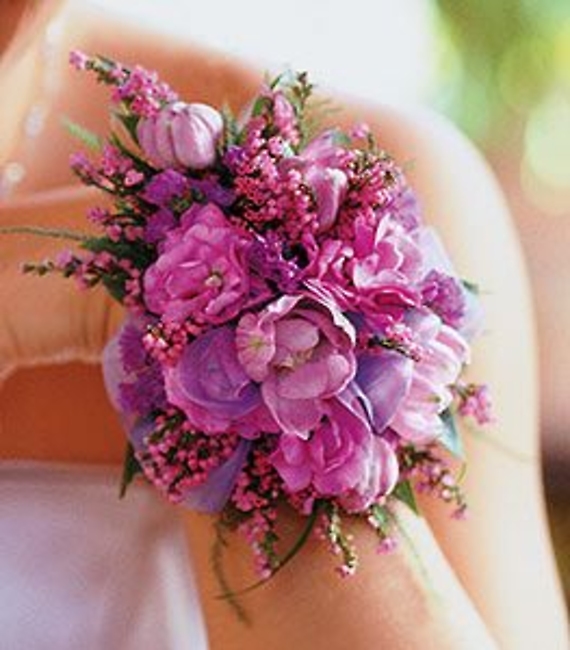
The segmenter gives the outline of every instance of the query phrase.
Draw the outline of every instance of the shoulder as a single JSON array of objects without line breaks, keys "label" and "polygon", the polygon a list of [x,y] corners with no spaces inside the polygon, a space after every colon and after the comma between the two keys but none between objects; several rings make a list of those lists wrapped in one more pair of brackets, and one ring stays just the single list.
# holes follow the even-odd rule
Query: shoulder
[{"label": "shoulder", "polygon": [[184,98],[221,105],[226,103],[236,110],[245,104],[262,79],[263,71],[229,53],[213,49],[206,45],[139,25],[115,15],[108,15],[100,9],[92,7],[87,9],[82,8],[77,18],[84,27],[77,32],[76,42],[91,53],[100,53],[131,66],[138,65],[157,72],[163,80],[170,83]]}]

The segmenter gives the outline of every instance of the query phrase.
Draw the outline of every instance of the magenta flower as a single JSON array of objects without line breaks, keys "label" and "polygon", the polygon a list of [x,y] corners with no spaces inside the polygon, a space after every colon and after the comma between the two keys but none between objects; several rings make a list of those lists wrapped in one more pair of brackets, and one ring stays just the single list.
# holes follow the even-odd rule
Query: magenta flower
[{"label": "magenta flower", "polygon": [[220,324],[237,315],[247,299],[249,287],[246,253],[249,242],[242,233],[229,224],[222,212],[213,204],[195,205],[183,216],[180,227],[168,233],[159,258],[148,268],[144,277],[145,300],[149,310],[167,320],[181,321],[190,318],[200,324]]},{"label": "magenta flower", "polygon": [[325,409],[325,402],[342,391],[354,376],[356,368],[354,349],[355,333],[354,328],[332,301],[308,294],[284,297],[272,303],[259,314],[247,314],[239,321],[236,337],[238,358],[249,377],[260,384],[264,402],[274,418],[284,432],[306,438],[318,424]]},{"label": "magenta flower", "polygon": [[148,158],[160,168],[187,168],[199,170],[207,168],[215,162],[217,142],[223,131],[223,120],[220,113],[208,105],[197,103],[188,104],[178,101],[165,106],[155,115],[140,120],[137,129],[137,135],[140,146]]},{"label": "magenta flower", "polygon": [[234,331],[228,326],[212,329],[201,335],[190,344],[175,365],[163,367],[167,398],[169,402],[183,411],[191,424],[199,430],[209,433],[216,433],[234,430],[246,435],[252,435],[263,430],[275,430],[275,426],[263,406],[259,388],[246,373],[237,358],[234,335]]},{"label": "magenta flower", "polygon": [[381,438],[373,435],[362,412],[352,410],[339,400],[333,399],[327,402],[320,422],[306,441],[295,435],[281,435],[277,449],[270,459],[291,492],[296,492],[312,486],[321,496],[344,496],[350,509],[364,509],[380,496],[392,490],[398,478],[398,464],[393,449]]}]

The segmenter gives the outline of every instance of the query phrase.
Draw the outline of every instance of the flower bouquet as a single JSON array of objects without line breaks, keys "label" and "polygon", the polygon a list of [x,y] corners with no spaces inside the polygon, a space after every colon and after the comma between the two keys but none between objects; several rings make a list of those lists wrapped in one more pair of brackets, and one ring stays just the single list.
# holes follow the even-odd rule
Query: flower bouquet
[{"label": "flower bouquet", "polygon": [[94,207],[88,215],[100,234],[82,237],[78,250],[63,252],[56,261],[27,265],[28,272],[60,272],[88,289],[100,284],[125,307],[126,321],[105,350],[103,364],[107,388],[128,435],[123,488],[140,472],[170,501],[200,511],[219,514],[222,525],[238,529],[249,540],[261,581],[271,576],[294,554],[279,552],[278,520],[284,503],[306,519],[303,541],[313,529],[341,557],[339,573],[350,576],[357,567],[357,553],[343,527],[345,517],[362,517],[378,537],[380,550],[392,548],[393,504],[399,500],[416,509],[415,491],[427,491],[450,503],[455,516],[463,515],[466,505],[458,482],[444,462],[443,448],[462,455],[454,414],[488,418],[487,388],[466,383],[460,378],[470,355],[468,341],[481,324],[474,286],[458,278],[435,232],[422,222],[418,203],[401,167],[380,147],[365,124],[347,133],[333,128],[316,133],[311,108],[312,88],[305,74],[284,75],[264,85],[243,118],[201,103],[185,103],[152,72],[73,52],[72,62],[112,88],[112,130],[106,141],[72,127],[96,153],[74,155],[71,166],[82,181],[112,197],[113,208]]}]

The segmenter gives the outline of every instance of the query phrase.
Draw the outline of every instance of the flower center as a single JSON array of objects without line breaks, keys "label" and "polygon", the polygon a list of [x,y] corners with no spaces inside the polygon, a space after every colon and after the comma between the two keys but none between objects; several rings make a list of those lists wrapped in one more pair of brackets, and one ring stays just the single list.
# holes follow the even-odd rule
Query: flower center
[{"label": "flower center", "polygon": [[218,270],[213,269],[208,276],[205,281],[205,286],[211,288],[217,288],[223,286],[223,274]]}]

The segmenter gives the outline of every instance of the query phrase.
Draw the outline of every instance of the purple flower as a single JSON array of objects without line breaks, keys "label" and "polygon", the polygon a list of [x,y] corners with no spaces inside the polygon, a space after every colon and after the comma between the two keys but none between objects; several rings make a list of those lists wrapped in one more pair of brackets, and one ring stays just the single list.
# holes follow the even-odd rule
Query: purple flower
[{"label": "purple flower", "polygon": [[354,328],[332,301],[308,294],[285,296],[270,304],[259,314],[247,313],[239,322],[236,335],[238,358],[249,377],[260,384],[264,402],[283,432],[306,438],[318,424],[325,408],[325,402],[342,391],[354,376],[356,368],[354,349],[355,333]]},{"label": "purple flower", "polygon": [[183,196],[187,191],[189,187],[188,179],[180,173],[172,169],[166,169],[168,170],[155,174],[146,185],[141,195],[144,200],[158,207],[169,208],[172,200]]},{"label": "purple flower", "polygon": [[438,235],[432,228],[422,227],[417,232],[417,240],[424,253],[426,274],[422,283],[421,288],[428,306],[434,310],[445,322],[459,331],[461,335],[470,340],[481,331],[483,320],[483,310],[479,300],[473,292],[466,289],[460,281],[445,248]]},{"label": "purple flower", "polygon": [[406,231],[411,232],[417,229],[421,225],[422,221],[421,209],[416,194],[410,187],[404,186],[393,198],[383,210],[383,212],[389,212],[392,218],[402,226]]},{"label": "purple flower", "polygon": [[423,281],[421,286],[423,302],[442,318],[443,322],[456,329],[459,328],[462,323],[466,313],[465,291],[458,280],[456,278],[436,270],[432,270],[427,275]]},{"label": "purple flower", "polygon": [[365,508],[381,495],[386,494],[392,490],[398,477],[398,465],[393,449],[381,438],[373,435],[362,412],[348,408],[340,400],[332,399],[327,402],[320,422],[306,441],[297,436],[284,434],[280,437],[278,447],[270,459],[291,492],[295,492],[312,486],[321,496],[343,496],[350,509],[360,510]]},{"label": "purple flower", "polygon": [[381,434],[395,417],[397,411],[410,389],[414,368],[414,362],[409,358],[398,352],[391,350],[381,350],[375,354],[363,354],[358,357],[358,371],[354,382],[361,393],[360,399],[365,400],[372,424],[376,433]]},{"label": "purple flower", "polygon": [[147,417],[152,410],[165,407],[166,398],[161,367],[148,356],[143,344],[144,329],[133,321],[126,321],[113,339],[107,344],[103,356],[103,370],[106,388],[112,402],[120,413],[126,427],[129,431],[137,419]]},{"label": "purple flower", "polygon": [[173,229],[177,224],[174,214],[169,210],[165,208],[160,208],[159,210],[150,216],[147,220],[144,231],[144,239],[149,243],[155,244],[161,241],[165,238],[169,231]]},{"label": "purple flower", "polygon": [[223,130],[223,120],[220,113],[208,105],[197,103],[187,104],[179,101],[167,105],[160,110],[157,115],[141,119],[137,128],[137,136],[141,147],[150,160],[160,168],[187,168],[199,170],[210,166],[215,162],[217,142]]},{"label": "purple flower", "polygon": [[248,251],[248,263],[251,271],[265,282],[269,281],[277,286],[281,292],[292,293],[298,289],[303,271],[293,260],[286,260],[283,256],[283,241],[271,231],[263,237],[257,234]]},{"label": "purple flower", "polygon": [[176,364],[164,369],[166,392],[169,402],[181,409],[194,427],[208,433],[224,432],[232,429],[246,435],[253,435],[266,427],[272,430],[276,429],[263,407],[260,390],[246,373],[238,360],[233,329],[227,326],[212,329],[201,335],[188,346]]},{"label": "purple flower", "polygon": [[198,324],[220,324],[237,315],[247,300],[249,287],[248,271],[245,259],[249,242],[242,233],[229,224],[222,212],[213,203],[203,206],[195,204],[182,218],[180,227],[168,233],[158,260],[148,268],[144,277],[145,298],[148,309],[167,320],[182,321],[190,317]]}]

